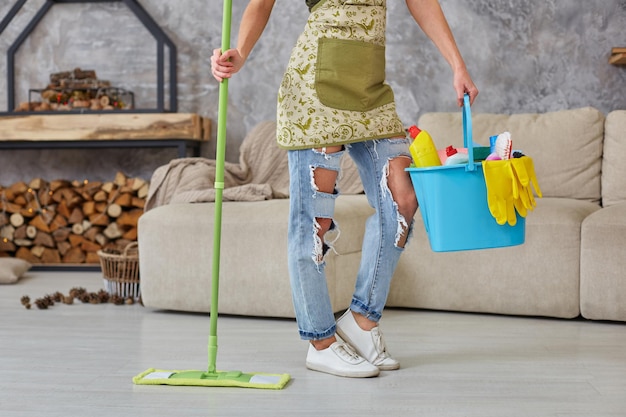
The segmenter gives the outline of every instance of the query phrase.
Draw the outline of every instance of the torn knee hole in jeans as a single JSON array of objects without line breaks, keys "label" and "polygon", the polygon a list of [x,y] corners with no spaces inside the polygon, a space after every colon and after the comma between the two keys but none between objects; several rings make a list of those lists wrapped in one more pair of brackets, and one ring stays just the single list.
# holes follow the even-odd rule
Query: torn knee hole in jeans
[{"label": "torn knee hole in jeans", "polygon": [[[319,166],[310,165],[310,169],[311,179],[310,177],[311,185],[312,189],[316,192],[322,192],[330,194],[338,194],[337,183],[339,175],[339,171],[335,169]],[[318,178],[319,176],[319,181],[323,182],[321,189],[318,183]]]},{"label": "torn knee hole in jeans", "polygon": [[389,196],[392,200],[394,209],[396,214],[396,218],[398,223],[395,238],[394,245],[397,247],[404,247],[406,244],[411,231],[412,222],[409,224],[404,216],[400,213],[398,205],[388,184],[389,168],[389,164],[392,158],[390,158],[385,165],[383,169],[383,174],[381,178],[380,186],[384,197]]},{"label": "torn knee hole in jeans", "polygon": [[[337,253],[334,247],[334,243],[339,239],[340,232],[335,222],[330,218],[314,218],[314,224],[313,237],[314,241],[312,258],[318,267],[323,263],[326,253],[330,250]],[[330,221],[330,225],[324,231],[320,222],[324,220]],[[332,238],[327,241],[326,237]]]}]

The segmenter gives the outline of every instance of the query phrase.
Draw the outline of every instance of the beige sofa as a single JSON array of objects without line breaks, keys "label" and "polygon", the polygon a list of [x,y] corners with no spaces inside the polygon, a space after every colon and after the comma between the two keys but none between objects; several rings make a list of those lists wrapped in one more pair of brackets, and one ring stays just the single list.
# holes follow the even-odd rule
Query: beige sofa
[{"label": "beige sofa", "polygon": [[[591,107],[540,114],[520,114],[512,115],[474,114],[473,119],[474,142],[487,145],[489,136],[507,130],[513,135],[514,147],[533,157],[543,196],[526,219],[526,242],[519,246],[486,250],[440,253],[432,251],[418,210],[413,237],[401,259],[392,283],[388,306],[515,315],[572,318],[580,316],[596,320],[626,321],[626,111],[614,111],[606,116]],[[293,317],[287,265],[287,198],[257,202],[224,202],[223,210],[220,291],[219,311],[223,313],[260,316]],[[139,241],[141,284],[144,304],[150,308],[209,312],[214,203],[162,205],[147,212],[139,219]],[[328,284],[335,312],[348,307],[358,264],[365,220],[372,212],[363,195],[344,195],[337,200],[336,217],[341,233],[336,248],[339,255],[329,254],[327,261]],[[430,132],[439,148],[451,145],[460,146],[462,141],[461,112],[424,114],[419,121],[420,127]]]}]

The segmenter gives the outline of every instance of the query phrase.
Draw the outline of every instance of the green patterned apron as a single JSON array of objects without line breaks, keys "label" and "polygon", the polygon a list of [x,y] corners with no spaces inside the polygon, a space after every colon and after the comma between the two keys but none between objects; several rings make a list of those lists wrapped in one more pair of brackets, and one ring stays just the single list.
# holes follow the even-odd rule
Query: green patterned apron
[{"label": "green patterned apron", "polygon": [[392,89],[385,82],[385,46],[386,0],[321,0],[312,10],[304,30],[294,48],[278,93],[277,130],[277,139],[279,147],[289,149],[302,149],[344,144],[366,140],[405,136],[403,125],[397,114]]}]

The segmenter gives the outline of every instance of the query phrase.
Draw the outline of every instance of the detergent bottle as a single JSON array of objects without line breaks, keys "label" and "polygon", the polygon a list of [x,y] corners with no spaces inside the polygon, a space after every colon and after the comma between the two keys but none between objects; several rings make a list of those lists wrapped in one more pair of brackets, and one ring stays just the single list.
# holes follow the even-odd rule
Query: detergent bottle
[{"label": "detergent bottle", "polygon": [[463,153],[459,153],[457,149],[452,146],[448,146],[446,149],[446,155],[447,157],[444,162],[444,165],[449,166],[447,165],[462,164],[468,164],[468,155]]},{"label": "detergent bottle", "polygon": [[419,168],[434,166],[441,166],[441,161],[431,136],[425,131],[420,129],[414,125],[408,129],[409,134],[413,141],[410,146],[410,150],[415,166]]}]

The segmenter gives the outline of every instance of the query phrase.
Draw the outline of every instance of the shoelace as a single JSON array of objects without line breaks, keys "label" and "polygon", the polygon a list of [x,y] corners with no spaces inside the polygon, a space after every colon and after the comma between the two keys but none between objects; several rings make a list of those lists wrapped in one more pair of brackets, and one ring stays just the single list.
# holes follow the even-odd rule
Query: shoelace
[{"label": "shoelace", "polygon": [[343,343],[338,346],[337,347],[336,351],[338,355],[342,356],[345,360],[350,361],[358,361],[362,359],[350,345],[346,343]]},{"label": "shoelace", "polygon": [[386,346],[384,341],[382,332],[377,328],[379,327],[374,327],[371,331],[376,352],[378,352],[378,357],[377,355],[376,361],[385,359],[391,356],[386,350]]}]

